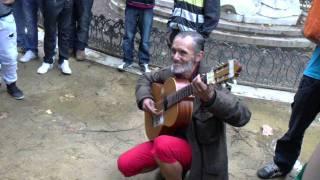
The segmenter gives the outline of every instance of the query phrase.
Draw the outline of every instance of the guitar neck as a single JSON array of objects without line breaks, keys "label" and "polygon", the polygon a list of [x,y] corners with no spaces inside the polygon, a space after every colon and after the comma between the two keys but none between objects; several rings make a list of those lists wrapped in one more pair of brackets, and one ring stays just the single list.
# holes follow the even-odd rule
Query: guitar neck
[{"label": "guitar neck", "polygon": [[[223,64],[211,71],[202,75],[201,74],[201,79],[204,83],[209,84],[219,84],[228,81],[228,80],[233,78],[238,77],[241,70],[241,66],[239,62],[235,60],[228,60],[228,63]],[[190,84],[169,95],[165,97],[163,101],[160,109],[168,110],[172,105],[173,105],[180,102],[181,101],[185,98],[190,96],[193,94],[193,90],[191,85]]]},{"label": "guitar neck", "polygon": [[171,106],[181,101],[185,98],[191,96],[193,93],[192,86],[190,85],[188,85],[184,87],[176,92],[171,94],[167,96],[163,103],[164,107],[165,110],[169,109]]}]

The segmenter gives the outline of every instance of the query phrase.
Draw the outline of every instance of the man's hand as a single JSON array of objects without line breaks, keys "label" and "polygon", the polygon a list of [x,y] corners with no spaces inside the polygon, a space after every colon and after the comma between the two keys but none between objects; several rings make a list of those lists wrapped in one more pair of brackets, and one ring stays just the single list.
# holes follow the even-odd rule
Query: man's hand
[{"label": "man's hand", "polygon": [[197,75],[193,80],[191,84],[193,89],[193,94],[198,97],[204,102],[208,102],[211,98],[213,98],[215,92],[212,88],[211,90],[208,85],[207,85],[201,80],[200,75]]},{"label": "man's hand", "polygon": [[14,3],[16,1],[14,0],[1,0],[2,3],[6,5],[9,5]]},{"label": "man's hand", "polygon": [[153,100],[149,98],[147,98],[143,100],[143,105],[142,107],[144,111],[149,112],[156,115],[159,115],[163,112],[160,112],[156,109],[155,104]]}]

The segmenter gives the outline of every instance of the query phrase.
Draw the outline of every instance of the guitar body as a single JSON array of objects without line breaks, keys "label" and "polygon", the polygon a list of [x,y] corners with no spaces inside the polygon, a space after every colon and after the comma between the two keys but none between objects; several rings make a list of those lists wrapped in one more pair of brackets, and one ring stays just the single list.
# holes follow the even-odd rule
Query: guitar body
[{"label": "guitar body", "polygon": [[[193,97],[186,97],[181,101],[171,106],[171,107],[164,111],[161,117],[157,116],[153,116],[151,113],[145,112],[145,125],[146,133],[147,137],[151,140],[160,135],[165,134],[171,134],[178,128],[182,128],[188,126],[192,118],[193,104]],[[171,94],[176,92],[180,89],[190,84],[187,80],[182,80],[170,78],[162,85],[157,83],[152,84],[152,94],[154,98],[155,104],[163,102],[164,98]]]},{"label": "guitar body", "polygon": [[[152,94],[154,98],[156,108],[163,111],[163,115],[159,116],[152,115],[151,113],[145,112],[145,125],[146,133],[147,137],[151,140],[162,134],[172,134],[176,129],[181,128],[187,127],[191,121],[192,117],[193,107],[193,103],[194,97],[192,96],[193,92],[192,86],[188,80],[170,78],[163,84],[158,84],[156,83],[152,84]],[[238,77],[241,70],[242,69],[240,63],[236,60],[228,60],[228,63],[221,64],[220,66],[204,74],[201,78],[202,82],[208,84],[213,84],[222,83],[234,78]]]}]

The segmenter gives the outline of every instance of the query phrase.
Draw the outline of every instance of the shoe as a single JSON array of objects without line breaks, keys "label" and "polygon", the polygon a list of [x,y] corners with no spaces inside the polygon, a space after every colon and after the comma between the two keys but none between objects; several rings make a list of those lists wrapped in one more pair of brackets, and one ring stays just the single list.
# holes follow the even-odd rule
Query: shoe
[{"label": "shoe", "polygon": [[122,63],[122,64],[118,66],[118,70],[121,71],[123,71],[131,67],[132,67],[132,63],[127,63],[126,62]]},{"label": "shoe", "polygon": [[86,55],[84,50],[77,50],[76,53],[76,60],[79,61],[84,61],[86,59]]},{"label": "shoe", "polygon": [[268,164],[263,167],[257,171],[257,174],[259,178],[265,179],[269,179],[277,177],[285,176],[287,174],[282,172],[281,172],[280,168],[273,162],[272,162]]},{"label": "shoe", "polygon": [[21,62],[25,63],[35,59],[38,57],[33,51],[30,50],[26,51],[26,53],[18,60]]},{"label": "shoe", "polygon": [[43,62],[41,66],[38,68],[37,73],[40,74],[44,74],[48,72],[48,70],[53,68],[53,64],[48,64],[50,63]]},{"label": "shoe", "polygon": [[144,63],[145,64],[139,64],[141,71],[145,73],[150,72],[152,71],[150,70],[148,64]]},{"label": "shoe", "polygon": [[24,98],[24,95],[22,91],[16,86],[16,82],[14,82],[12,83],[7,85],[7,92],[13,97],[18,100],[20,100]]},{"label": "shoe", "polygon": [[71,75],[72,74],[72,70],[70,69],[69,62],[68,60],[63,60],[62,64],[59,65],[59,67],[61,70],[63,74],[67,75]]}]

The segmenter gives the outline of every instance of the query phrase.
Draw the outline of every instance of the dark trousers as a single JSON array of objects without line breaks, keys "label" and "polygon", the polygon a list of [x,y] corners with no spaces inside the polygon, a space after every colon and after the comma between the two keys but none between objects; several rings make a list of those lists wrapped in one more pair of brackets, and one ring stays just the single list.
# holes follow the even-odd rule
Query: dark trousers
[{"label": "dark trousers", "polygon": [[45,54],[44,58],[44,62],[52,64],[53,62],[53,56],[55,55],[56,37],[56,33],[57,35],[56,29],[58,29],[58,37],[59,59],[59,64],[61,64],[64,60],[68,60],[69,56],[68,50],[70,46],[69,46],[72,30],[72,20],[73,0],[42,0],[43,6],[44,28],[45,32],[44,43],[44,50]]},{"label": "dark trousers", "polygon": [[153,20],[153,9],[140,9],[128,6],[127,6],[125,10],[125,34],[123,40],[123,42],[124,62],[131,63],[133,62],[134,39],[134,38],[137,31],[137,28],[139,28],[141,40],[140,41],[138,57],[139,57],[139,63],[143,64],[144,63],[148,64],[150,59],[150,55],[149,51],[150,45],[150,37],[152,28]]},{"label": "dark trousers", "polygon": [[22,0],[16,0],[13,6],[13,13],[15,20],[16,24],[17,38],[17,46],[21,48],[25,49],[25,32],[26,24],[24,16],[23,8],[22,4]]},{"label": "dark trousers", "polygon": [[22,0],[23,10],[24,15],[25,19],[25,25],[27,30],[25,36],[25,50],[30,50],[37,54],[38,52],[38,32],[37,25],[38,15],[38,11],[39,7],[38,0]]},{"label": "dark trousers", "polygon": [[320,80],[315,79],[307,76],[303,76],[299,85],[297,93],[295,94],[294,101],[292,104],[292,112],[289,123],[289,128],[285,135],[277,141],[275,153],[274,161],[279,167],[282,171],[286,173],[290,172],[293,167],[295,162],[300,154],[303,138],[305,131],[313,121],[320,110]]},{"label": "dark trousers", "polygon": [[89,36],[89,29],[92,16],[92,12],[91,11],[93,4],[93,0],[75,0],[74,3],[74,9],[72,27],[73,25],[73,39],[71,42],[74,44],[71,44],[71,48],[75,49],[76,50],[84,50],[87,45]]}]

